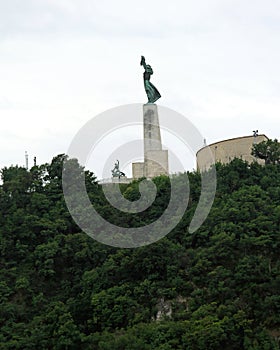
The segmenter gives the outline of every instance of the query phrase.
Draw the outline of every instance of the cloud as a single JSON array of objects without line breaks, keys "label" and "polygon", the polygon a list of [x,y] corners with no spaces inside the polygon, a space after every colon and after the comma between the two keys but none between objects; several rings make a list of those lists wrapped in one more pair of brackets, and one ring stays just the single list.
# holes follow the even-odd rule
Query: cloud
[{"label": "cloud", "polygon": [[4,96],[0,96],[0,110],[3,109],[7,109],[12,108],[14,107],[14,103]]},{"label": "cloud", "polygon": [[23,1],[13,0],[6,2],[2,0],[0,4],[0,29],[3,37],[19,35],[21,36],[30,35],[36,36],[56,34],[72,35],[76,36],[81,34],[94,36],[98,35],[134,37],[162,37],[171,36],[176,33],[196,32],[201,33],[208,31],[217,26],[215,12],[222,2],[215,0],[211,2],[204,0],[197,2],[193,1],[186,3],[182,0],[178,0],[172,3],[156,0],[152,2],[147,0],[136,2],[125,0],[118,1],[108,0],[103,2],[88,0],[77,1],[73,0],[64,1],[44,0],[27,0]]}]

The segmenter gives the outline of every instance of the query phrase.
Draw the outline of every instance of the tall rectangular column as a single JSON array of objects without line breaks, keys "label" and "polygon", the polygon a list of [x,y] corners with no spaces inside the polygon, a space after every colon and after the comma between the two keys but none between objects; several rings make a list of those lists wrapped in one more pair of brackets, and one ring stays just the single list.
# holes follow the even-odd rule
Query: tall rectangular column
[{"label": "tall rectangular column", "polygon": [[144,104],[143,107],[144,131],[144,176],[148,178],[152,178],[164,174],[168,174],[168,150],[162,150],[161,136],[159,122],[158,112],[156,104]]},{"label": "tall rectangular column", "polygon": [[164,174],[168,175],[169,171],[168,166],[168,150],[162,150],[161,136],[160,129],[157,105],[148,103],[148,104],[143,105],[143,122],[144,144],[144,162],[133,163],[132,166],[133,178],[138,178],[142,177],[151,178]]}]

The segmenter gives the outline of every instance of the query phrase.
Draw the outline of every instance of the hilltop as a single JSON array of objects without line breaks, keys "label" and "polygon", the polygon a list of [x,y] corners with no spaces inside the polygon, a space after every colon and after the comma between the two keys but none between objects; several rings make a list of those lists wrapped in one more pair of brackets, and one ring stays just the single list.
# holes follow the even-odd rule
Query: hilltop
[{"label": "hilltop", "polygon": [[[154,244],[134,249],[118,249],[97,242],[86,235],[73,221],[64,202],[61,181],[61,171],[66,155],[58,155],[49,163],[29,169],[13,166],[2,169],[2,184],[0,188],[0,229],[1,245],[0,320],[1,326],[0,349],[52,349],[141,350],[156,349],[160,350],[279,349],[280,331],[280,262],[279,258],[280,238],[280,164],[260,165],[256,163],[249,164],[237,158],[228,164],[217,164],[217,189],[214,204],[207,219],[197,231],[191,234],[188,228],[198,202],[200,193],[200,173],[194,172],[178,175],[178,178],[188,176],[190,184],[190,199],[188,207],[179,225],[164,238]],[[157,196],[154,204],[140,215],[126,213],[122,215],[108,203],[93,173],[85,171],[86,184],[90,199],[100,214],[115,224],[128,227],[133,224],[145,225],[159,217],[169,201],[170,184],[168,176],[159,176],[153,180],[157,187]],[[138,180],[128,184],[121,184],[121,191],[126,198],[132,201],[139,198]],[[76,162],[77,170],[84,171]]]}]

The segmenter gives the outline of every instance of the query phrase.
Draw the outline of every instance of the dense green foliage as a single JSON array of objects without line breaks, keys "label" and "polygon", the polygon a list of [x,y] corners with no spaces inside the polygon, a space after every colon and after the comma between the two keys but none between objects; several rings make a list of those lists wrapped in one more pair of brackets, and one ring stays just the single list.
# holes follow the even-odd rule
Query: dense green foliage
[{"label": "dense green foliage", "polygon": [[[1,239],[0,278],[0,349],[36,349],[157,350],[279,349],[280,329],[280,262],[279,258],[280,238],[279,232],[280,218],[280,164],[269,164],[264,167],[257,164],[249,165],[241,160],[235,159],[228,165],[217,164],[218,185],[214,205],[205,223],[193,234],[188,233],[188,227],[199,199],[200,189],[200,174],[195,172],[181,175],[190,177],[190,204],[179,225],[165,238],[148,246],[135,249],[118,249],[103,245],[90,238],[79,229],[72,220],[65,205],[61,185],[61,172],[64,155],[58,155],[51,163],[27,170],[19,167],[2,168],[2,184],[0,188],[0,235]],[[102,216],[128,227],[133,223],[146,224],[159,216],[169,200],[169,179],[163,176],[154,179],[159,191],[154,206],[142,213],[138,222],[135,214],[120,214],[106,202],[101,188],[92,173],[85,171],[86,184],[91,201]],[[122,186],[123,195],[130,200],[139,199],[138,182]],[[84,171],[75,161],[71,160],[78,173]]]},{"label": "dense green foliage", "polygon": [[256,157],[265,161],[265,164],[280,164],[280,144],[277,139],[273,140],[271,139],[266,140],[268,141],[263,141],[259,143],[253,145],[252,151],[252,155]]}]

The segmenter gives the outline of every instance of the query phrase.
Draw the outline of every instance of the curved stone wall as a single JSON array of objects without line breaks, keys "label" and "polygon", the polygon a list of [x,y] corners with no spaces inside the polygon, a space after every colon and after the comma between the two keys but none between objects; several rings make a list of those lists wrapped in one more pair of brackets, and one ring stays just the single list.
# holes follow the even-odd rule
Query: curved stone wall
[{"label": "curved stone wall", "polygon": [[197,163],[197,170],[204,171],[209,169],[211,162],[209,158],[209,152],[207,146],[212,151],[215,162],[228,163],[235,158],[240,158],[249,162],[257,161],[261,164],[265,163],[263,161],[252,156],[251,152],[253,144],[268,140],[267,136],[263,134],[256,136],[247,136],[230,139],[217,142],[204,147],[198,151],[196,155]]}]

